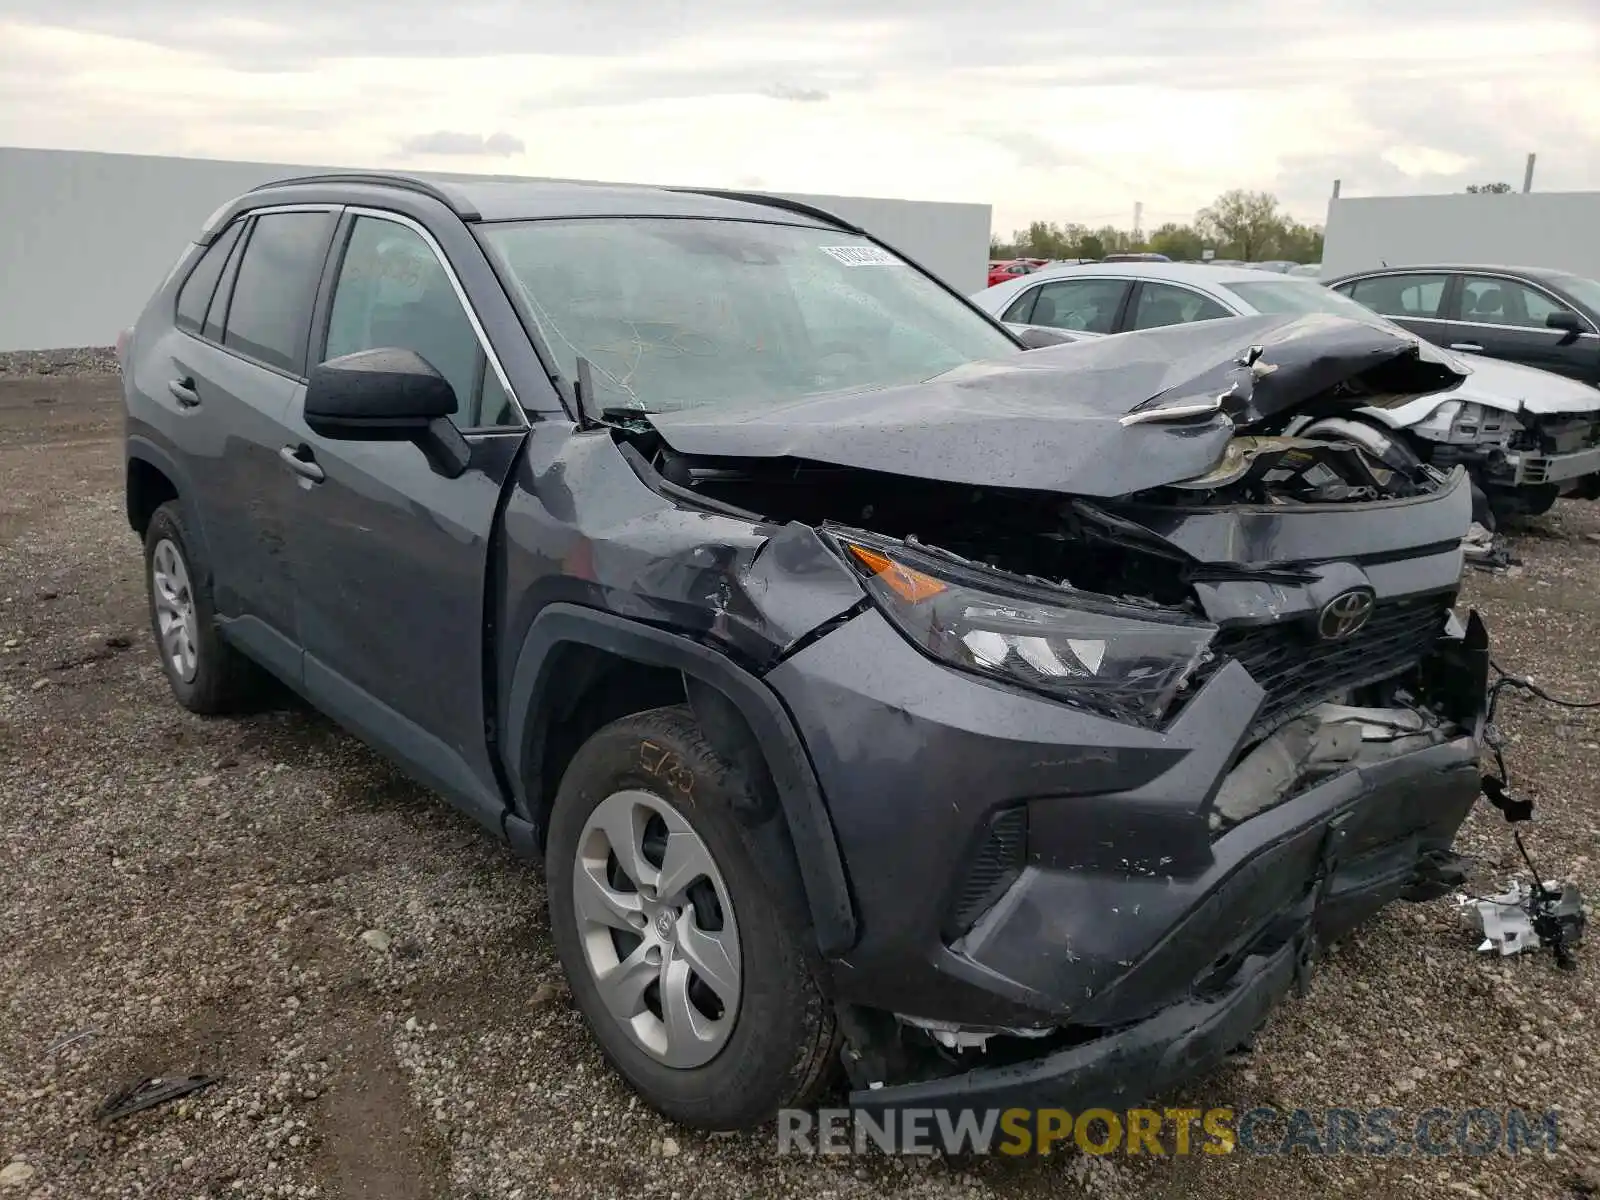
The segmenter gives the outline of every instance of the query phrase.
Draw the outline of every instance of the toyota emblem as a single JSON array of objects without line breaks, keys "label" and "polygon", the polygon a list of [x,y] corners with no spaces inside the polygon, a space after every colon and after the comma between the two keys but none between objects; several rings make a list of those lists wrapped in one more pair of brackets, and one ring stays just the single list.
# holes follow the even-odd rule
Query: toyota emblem
[{"label": "toyota emblem", "polygon": [[1348,590],[1336,596],[1321,609],[1317,621],[1317,632],[1323,640],[1340,640],[1352,636],[1367,624],[1375,608],[1375,596],[1371,589],[1357,588]]}]

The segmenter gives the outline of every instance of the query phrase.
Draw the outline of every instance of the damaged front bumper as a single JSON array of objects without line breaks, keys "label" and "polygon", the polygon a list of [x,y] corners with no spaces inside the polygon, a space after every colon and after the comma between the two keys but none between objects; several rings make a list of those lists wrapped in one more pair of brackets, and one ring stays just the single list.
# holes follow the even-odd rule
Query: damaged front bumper
[{"label": "damaged front bumper", "polygon": [[[1413,707],[1434,715],[1426,732],[1344,746],[1337,768],[1233,822],[1213,820],[1218,795],[1242,763],[1264,692],[1236,660],[1214,672],[1165,731],[1137,729],[952,674],[918,654],[868,612],[786,662],[768,676],[803,728],[832,810],[861,914],[863,937],[834,970],[835,998],[847,1007],[901,1018],[857,1025],[852,1103],[867,1109],[1046,1104],[1075,1108],[1139,1102],[1210,1066],[1248,1041],[1271,1007],[1308,972],[1318,951],[1394,899],[1431,899],[1460,882],[1451,843],[1479,793],[1479,752],[1488,667],[1487,637],[1477,616],[1445,635],[1407,680]],[[966,1036],[939,1044],[917,1027],[993,1032],[981,1051]],[[995,844],[1010,848],[1008,862],[988,854]]]},{"label": "damaged front bumper", "polygon": [[[1216,864],[1202,876],[1166,887],[1151,908],[1182,913],[1156,945],[1085,1004],[1051,1049],[996,1066],[979,1065],[920,1082],[856,1088],[851,1104],[867,1109],[1041,1106],[1120,1109],[1143,1102],[1221,1062],[1248,1044],[1273,1007],[1308,977],[1319,948],[1340,937],[1395,899],[1434,899],[1458,882],[1449,846],[1478,793],[1477,742],[1467,735],[1330,780],[1218,839]],[[1028,952],[1017,932],[1028,928],[1035,960],[1072,935],[1083,957],[1112,952],[1138,922],[1148,922],[1152,888],[1130,879],[1124,889],[1111,882],[1109,905],[1094,914],[1105,929],[1099,946],[1085,946],[1080,936],[1094,925],[1061,919],[1061,905],[1081,902],[1081,891],[1056,872],[1037,871],[1019,883],[963,948],[976,961],[998,972],[1017,969]]]},{"label": "damaged front bumper", "polygon": [[1506,463],[1513,486],[1541,486],[1551,484],[1564,484],[1600,473],[1600,446],[1560,453],[1512,452],[1507,454]]}]

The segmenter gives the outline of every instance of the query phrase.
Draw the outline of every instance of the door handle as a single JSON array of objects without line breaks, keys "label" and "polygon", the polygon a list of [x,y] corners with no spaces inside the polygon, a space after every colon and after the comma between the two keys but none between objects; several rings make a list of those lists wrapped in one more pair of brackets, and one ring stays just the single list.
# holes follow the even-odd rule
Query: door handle
[{"label": "door handle", "polygon": [[181,406],[188,408],[200,406],[201,401],[192,378],[169,380],[168,387],[169,391]]},{"label": "door handle", "polygon": [[1464,342],[1450,344],[1449,348],[1456,351],[1473,352],[1483,352],[1483,347],[1481,344]]},{"label": "door handle", "polygon": [[325,478],[325,472],[316,462],[307,457],[312,453],[307,447],[283,446],[279,452],[279,456],[297,475],[311,482],[322,482]]}]

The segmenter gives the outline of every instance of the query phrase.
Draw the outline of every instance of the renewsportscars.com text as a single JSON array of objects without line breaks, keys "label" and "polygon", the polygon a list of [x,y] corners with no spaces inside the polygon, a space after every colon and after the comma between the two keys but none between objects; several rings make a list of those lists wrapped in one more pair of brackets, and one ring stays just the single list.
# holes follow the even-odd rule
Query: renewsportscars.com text
[{"label": "renewsportscars.com text", "polygon": [[1509,1108],[1428,1109],[1410,1114],[1394,1108],[1275,1109],[1217,1107],[1113,1110],[1100,1108],[1075,1113],[1062,1109],[906,1109],[881,1112],[848,1109],[782,1110],[777,1124],[779,1154],[970,1154],[1043,1155],[1071,1150],[1096,1155],[1122,1154],[1155,1156],[1222,1155],[1235,1153],[1390,1156],[1436,1156],[1555,1151],[1559,1141],[1557,1114]]}]

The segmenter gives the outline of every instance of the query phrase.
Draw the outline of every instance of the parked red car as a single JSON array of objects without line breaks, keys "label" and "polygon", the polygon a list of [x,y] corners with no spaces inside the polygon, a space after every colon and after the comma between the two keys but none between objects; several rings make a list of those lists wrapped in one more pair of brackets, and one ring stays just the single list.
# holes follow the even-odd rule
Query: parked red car
[{"label": "parked red car", "polygon": [[989,261],[988,286],[993,286],[1010,278],[1034,272],[1037,268],[1030,260],[1017,259],[1011,260]]}]

